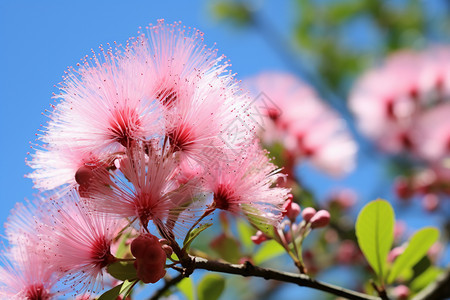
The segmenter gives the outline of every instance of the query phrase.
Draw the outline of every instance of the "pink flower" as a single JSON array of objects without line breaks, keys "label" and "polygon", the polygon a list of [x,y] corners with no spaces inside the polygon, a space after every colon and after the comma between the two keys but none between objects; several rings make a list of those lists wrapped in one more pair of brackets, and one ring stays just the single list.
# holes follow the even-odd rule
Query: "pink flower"
[{"label": "pink flower", "polygon": [[421,140],[416,140],[414,127],[418,118],[431,107],[438,105],[450,94],[450,73],[448,69],[450,62],[450,49],[442,47],[434,47],[423,52],[403,51],[393,54],[380,66],[364,74],[356,83],[349,100],[350,107],[356,116],[361,130],[384,150],[391,153],[398,153],[402,151],[410,151],[415,152],[417,146],[424,144]]},{"label": "pink flower", "polygon": [[60,199],[52,203],[52,210],[49,212],[52,216],[52,223],[48,227],[43,229],[42,234],[46,239],[47,251],[51,253],[51,263],[54,269],[65,276],[64,284],[69,285],[71,289],[77,293],[86,292],[95,292],[104,287],[103,286],[104,267],[112,263],[116,260],[110,250],[112,242],[119,230],[127,225],[126,221],[116,219],[107,214],[94,213],[82,202],[76,192],[72,191]]},{"label": "pink flower", "polygon": [[235,214],[243,213],[268,224],[276,224],[282,218],[283,204],[289,197],[290,189],[273,186],[279,178],[283,177],[275,165],[270,162],[265,152],[261,151],[258,144],[254,144],[252,147],[242,152],[239,157],[235,157],[230,161],[227,160],[219,161],[209,167],[207,175],[205,175],[205,186],[214,193],[213,207],[231,212]]},{"label": "pink flower", "polygon": [[297,157],[302,159],[306,158],[311,160],[314,164],[322,170],[333,175],[340,175],[349,171],[353,168],[356,150],[356,145],[346,128],[344,121],[333,111],[322,102],[311,88],[292,75],[275,72],[262,74],[245,82],[256,99],[254,104],[261,117],[259,121],[265,130],[260,133],[263,143],[270,145],[276,142],[280,142]]},{"label": "pink flower", "polygon": [[[198,179],[194,178],[180,185],[176,178],[179,172],[177,161],[171,151],[167,152],[158,146],[147,146],[137,143],[126,151],[127,156],[121,159],[118,170],[109,172],[100,169],[96,174],[88,191],[89,201],[95,210],[125,218],[137,218],[145,229],[151,220],[162,232],[173,230],[176,222],[180,223],[183,228],[183,224],[195,219],[195,210],[188,209],[189,204],[194,201]],[[187,208],[188,212],[184,212]]]},{"label": "pink flower", "polygon": [[55,299],[58,293],[55,287],[57,280],[54,271],[50,266],[44,255],[37,251],[33,251],[23,240],[18,242],[14,248],[7,251],[2,251],[0,261],[4,264],[0,268],[0,297],[3,299],[17,299],[44,300]]}]

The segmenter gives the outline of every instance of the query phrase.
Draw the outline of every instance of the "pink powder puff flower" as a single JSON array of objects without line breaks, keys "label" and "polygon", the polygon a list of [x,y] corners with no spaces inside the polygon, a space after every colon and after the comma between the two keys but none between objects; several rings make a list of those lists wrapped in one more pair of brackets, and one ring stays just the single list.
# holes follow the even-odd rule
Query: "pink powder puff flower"
[{"label": "pink powder puff flower", "polygon": [[[121,217],[137,218],[145,230],[150,220],[155,224],[162,234],[171,232],[177,222],[182,224],[195,219],[195,212],[187,207],[194,201],[198,180],[194,178],[180,185],[176,178],[179,173],[178,164],[172,153],[160,148],[160,146],[146,146],[138,143],[127,149],[127,156],[120,160],[118,171],[108,173],[110,177],[105,177],[105,170],[96,175],[89,193],[89,201],[95,210]],[[189,213],[183,213],[185,209]]]},{"label": "pink powder puff flower", "polygon": [[55,299],[59,293],[56,289],[57,277],[45,257],[39,251],[35,251],[24,242],[24,240],[18,240],[13,248],[2,252],[0,260],[3,266],[0,266],[0,298],[18,300],[24,299],[35,300],[46,300]]},{"label": "pink powder puff flower", "polygon": [[36,170],[28,176],[34,180],[36,187],[45,190],[53,189],[62,184],[74,184],[73,177],[78,167],[89,163],[93,160],[108,160],[109,155],[123,150],[131,141],[148,138],[156,134],[161,134],[162,126],[160,122],[159,104],[154,98],[147,95],[147,90],[152,83],[151,74],[143,63],[118,52],[114,53],[110,48],[105,52],[101,47],[100,57],[94,53],[92,58],[86,58],[82,64],[78,64],[78,69],[71,68],[67,71],[60,88],[61,93],[54,97],[61,100],[57,105],[52,105],[53,109],[49,116],[50,120],[38,136],[43,145],[37,147],[28,164]]},{"label": "pink powder puff flower", "polygon": [[271,143],[280,142],[299,159],[310,159],[315,166],[332,175],[341,175],[350,171],[354,165],[355,155],[357,147],[346,127],[344,121],[333,111],[323,103],[311,88],[294,76],[289,74],[272,72],[259,75],[246,81],[247,85],[256,99],[254,104],[262,117],[260,123],[266,129],[261,134],[262,141],[270,146]]},{"label": "pink powder puff flower", "polygon": [[37,205],[37,202],[30,202],[25,205],[21,203],[17,203],[10,216],[5,224],[5,232],[9,242],[9,248],[1,253],[0,261],[4,264],[0,269],[0,297],[3,299],[54,299],[60,292],[54,288],[59,277],[54,271],[49,263],[50,256],[42,242],[41,231],[48,219],[49,215],[47,214],[48,206],[44,205]]},{"label": "pink powder puff flower", "polygon": [[108,265],[116,261],[115,257],[111,254],[110,250],[112,242],[119,230],[129,224],[123,220],[119,220],[109,215],[92,212],[81,200],[76,192],[72,191],[56,201],[52,202],[52,222],[42,233],[46,240],[47,249],[51,254],[51,264],[56,272],[60,272],[64,277],[63,283],[70,286],[71,290],[77,293],[81,293],[85,292],[92,293],[96,292],[103,287],[104,268]]},{"label": "pink powder puff flower", "polygon": [[212,191],[214,195],[212,207],[219,209],[228,211],[234,214],[245,214],[266,224],[276,225],[282,218],[283,204],[289,197],[290,189],[278,187],[273,187],[277,180],[284,176],[277,167],[270,162],[265,152],[259,148],[259,144],[256,142],[252,147],[243,152],[237,157],[231,156],[231,160],[218,160],[209,166],[208,171],[204,178],[206,188]]},{"label": "pink powder puff flower", "polygon": [[[229,64],[222,61],[224,57],[217,57],[217,49],[207,48],[203,41],[203,33],[197,30],[184,27],[179,23],[166,24],[160,19],[157,25],[147,27],[147,35],[143,34],[131,41],[130,56],[134,56],[136,60],[145,61],[153,75],[152,79],[155,83],[148,92],[151,97],[158,99],[165,108],[164,115],[165,132],[174,151],[182,157],[203,165],[209,160],[213,154],[226,148],[238,149],[242,145],[241,141],[253,140],[255,126],[247,111],[250,106],[250,100],[239,88],[238,84],[227,70]],[[240,140],[229,134],[230,128],[234,125],[239,127]]]}]

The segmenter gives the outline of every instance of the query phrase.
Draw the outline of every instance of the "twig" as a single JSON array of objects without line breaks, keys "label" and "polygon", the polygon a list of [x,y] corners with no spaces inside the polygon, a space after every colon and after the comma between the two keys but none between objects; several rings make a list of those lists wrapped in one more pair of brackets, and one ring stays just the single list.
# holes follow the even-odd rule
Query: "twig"
[{"label": "twig", "polygon": [[443,273],[434,281],[414,297],[413,300],[422,300],[443,299],[447,299],[450,295],[450,265],[444,273]]},{"label": "twig", "polygon": [[248,262],[241,264],[232,264],[216,261],[208,260],[198,257],[192,257],[192,267],[195,269],[202,269],[217,272],[240,275],[245,277],[250,276],[263,278],[267,280],[274,280],[292,283],[302,286],[307,287],[326,292],[353,300],[380,300],[381,298],[357,292],[333,285],[315,280],[306,275],[279,271],[255,266]]}]

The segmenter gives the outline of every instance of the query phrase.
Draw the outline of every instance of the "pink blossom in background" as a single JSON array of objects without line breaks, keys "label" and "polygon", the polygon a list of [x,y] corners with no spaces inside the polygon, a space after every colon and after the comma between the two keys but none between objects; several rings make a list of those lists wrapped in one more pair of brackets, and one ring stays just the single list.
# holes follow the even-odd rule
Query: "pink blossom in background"
[{"label": "pink blossom in background", "polygon": [[245,81],[246,86],[250,89],[252,96],[255,100],[253,104],[261,116],[259,124],[263,127],[260,134],[263,143],[270,146],[276,143],[282,143],[297,159],[309,159],[315,166],[332,175],[341,175],[350,171],[353,167],[357,147],[346,127],[344,121],[330,108],[325,105],[312,88],[307,85],[291,74],[271,72],[262,74]]},{"label": "pink blossom in background", "polygon": [[417,147],[421,145],[423,136],[417,137],[416,123],[426,111],[432,107],[439,106],[446,101],[450,91],[450,74],[448,67],[450,63],[450,49],[443,47],[434,47],[422,52],[406,51],[401,51],[392,55],[381,65],[365,74],[356,82],[350,95],[349,104],[357,119],[360,129],[370,138],[374,140],[381,149],[390,153],[396,153],[407,151],[416,154]]}]

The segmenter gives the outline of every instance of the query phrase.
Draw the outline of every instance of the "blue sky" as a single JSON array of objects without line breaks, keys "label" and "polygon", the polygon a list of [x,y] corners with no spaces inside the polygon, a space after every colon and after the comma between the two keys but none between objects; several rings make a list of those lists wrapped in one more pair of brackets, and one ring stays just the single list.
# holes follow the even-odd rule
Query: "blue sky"
[{"label": "blue sky", "polygon": [[[68,66],[74,65],[84,56],[90,53],[91,48],[96,49],[99,45],[113,42],[124,43],[130,37],[136,35],[139,26],[143,27],[162,18],[168,22],[181,21],[184,25],[198,28],[205,33],[205,41],[211,47],[215,42],[220,54],[225,54],[232,64],[231,70],[237,73],[237,79],[243,79],[264,70],[285,70],[289,68],[263,39],[250,29],[239,30],[215,20],[211,11],[211,1],[202,0],[186,1],[120,1],[116,0],[106,1],[41,1],[0,0],[0,128],[4,128],[0,142],[0,152],[2,171],[0,175],[0,223],[4,223],[15,203],[26,198],[31,199],[36,192],[32,188],[32,181],[23,176],[30,171],[24,161],[39,127],[48,120],[42,114],[52,101],[52,93],[59,91],[53,86],[60,82],[64,71]],[[319,188],[319,196],[324,196],[332,186],[352,186],[362,193],[364,202],[375,196],[374,181],[386,175],[381,169],[378,161],[372,161],[366,157],[362,168],[340,181],[334,181],[313,170],[303,168],[299,171],[304,177],[306,183]],[[294,1],[266,1],[262,12],[280,32],[287,36],[293,21],[293,9]],[[410,222],[415,228],[432,224],[437,220],[429,215],[426,219],[416,214]],[[409,212],[419,212],[417,206],[410,207]]]},{"label": "blue sky", "polygon": [[[137,33],[139,25],[143,27],[162,18],[167,22],[182,21],[184,25],[198,28],[205,33],[205,40],[208,45],[216,44],[220,54],[224,54],[231,60],[233,72],[237,72],[240,79],[266,69],[282,69],[284,65],[259,36],[254,34],[248,34],[250,30],[239,31],[222,23],[216,22],[211,12],[211,4],[206,1],[42,1],[14,1],[2,0],[0,6],[0,123],[5,135],[0,142],[0,155],[4,172],[0,172],[0,223],[4,223],[14,203],[25,198],[31,199],[34,193],[31,181],[23,176],[31,170],[23,163],[27,153],[30,149],[29,141],[34,142],[38,128],[48,120],[41,114],[53,102],[51,98],[52,92],[58,92],[54,85],[59,83],[65,69],[75,64],[93,48],[97,49],[98,45],[116,41],[121,44]],[[278,15],[289,15],[288,5],[271,5],[275,6],[264,10],[270,18],[276,21]],[[282,31],[288,24],[278,22]]]}]

